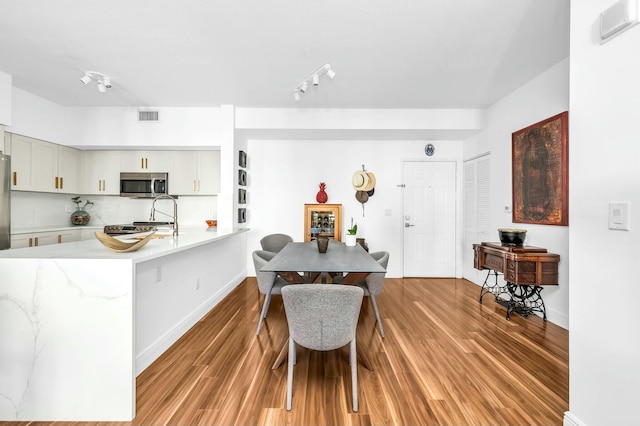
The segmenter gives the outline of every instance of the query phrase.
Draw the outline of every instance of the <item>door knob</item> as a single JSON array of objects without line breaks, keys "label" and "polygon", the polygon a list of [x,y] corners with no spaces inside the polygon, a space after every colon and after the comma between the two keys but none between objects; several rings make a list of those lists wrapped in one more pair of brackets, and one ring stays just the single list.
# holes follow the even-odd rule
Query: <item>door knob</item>
[{"label": "door knob", "polygon": [[405,226],[406,228],[415,226],[415,225],[407,223],[405,223]]}]

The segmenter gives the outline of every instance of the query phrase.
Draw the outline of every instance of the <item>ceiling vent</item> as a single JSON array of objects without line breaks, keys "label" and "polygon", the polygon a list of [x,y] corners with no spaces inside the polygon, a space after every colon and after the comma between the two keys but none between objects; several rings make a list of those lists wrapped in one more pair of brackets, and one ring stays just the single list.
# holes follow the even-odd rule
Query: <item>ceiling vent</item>
[{"label": "ceiling vent", "polygon": [[159,113],[160,112],[156,111],[144,110],[146,111],[138,111],[138,121],[141,122],[158,122],[159,120]]}]

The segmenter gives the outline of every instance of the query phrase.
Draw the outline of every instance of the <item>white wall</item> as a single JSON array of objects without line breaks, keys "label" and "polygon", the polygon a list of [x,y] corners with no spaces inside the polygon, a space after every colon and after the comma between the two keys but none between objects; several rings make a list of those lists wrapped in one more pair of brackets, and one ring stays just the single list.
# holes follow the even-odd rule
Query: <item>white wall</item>
[{"label": "white wall", "polygon": [[[569,329],[569,227],[525,224],[513,224],[511,213],[505,213],[505,206],[511,206],[512,192],[511,158],[512,133],[523,128],[567,110],[569,106],[569,60],[566,59],[553,67],[491,106],[487,111],[487,125],[484,131],[464,142],[464,157],[469,158],[484,152],[491,151],[491,217],[492,225],[496,230],[494,241],[498,241],[497,228],[519,228],[527,230],[525,244],[546,248],[550,252],[560,255],[559,286],[545,286],[542,293],[546,308],[548,320],[565,328]],[[480,284],[485,280],[486,272],[478,272],[465,278]],[[572,146],[581,144],[579,140],[569,135],[569,150],[571,158]],[[464,252],[466,262],[473,262],[473,253],[471,249]]]},{"label": "white wall", "polygon": [[155,122],[138,122],[138,107],[78,107],[68,109],[75,123],[75,131],[71,145],[79,147],[119,147],[123,148],[132,147],[161,147],[166,148],[177,147],[219,147],[225,145],[224,129],[226,121],[221,108],[148,108],[159,112],[159,120]]},{"label": "white wall", "polygon": [[[248,225],[251,229],[248,238],[249,252],[260,248],[259,240],[265,235],[272,233],[284,233],[292,236],[295,241],[304,241],[304,204],[314,204],[320,181],[327,184],[328,203],[343,204],[343,236],[352,216],[358,226],[358,236],[365,238],[371,252],[383,250],[390,252],[390,258],[387,276],[392,277],[402,277],[403,223],[402,219],[403,191],[398,185],[403,183],[402,160],[415,159],[425,160],[424,141],[262,141],[250,140],[248,144]],[[376,176],[375,193],[364,206],[364,218],[361,205],[356,199],[351,183],[353,173],[361,169],[363,165]],[[458,141],[431,141],[437,148],[433,161],[454,160],[461,160],[462,143]],[[250,252],[248,254],[249,275],[255,275]],[[390,210],[392,215],[386,216],[386,210]]]},{"label": "white wall", "polygon": [[12,76],[0,71],[0,125],[10,125],[12,121],[12,107],[13,99],[12,80]]},{"label": "white wall", "polygon": [[6,127],[5,131],[35,138],[63,145],[71,145],[72,134],[74,133],[76,124],[72,119],[68,109],[59,105],[25,91],[14,87],[12,92],[13,96],[13,102],[12,106],[13,112],[11,125]]},{"label": "white wall", "polygon": [[[640,225],[640,121],[637,116],[640,108],[640,58],[637,54],[640,47],[640,25],[601,45],[598,39],[599,14],[613,4],[613,0],[571,1],[570,126],[570,231],[569,240],[571,251],[570,278],[570,411],[565,418],[565,425],[582,424],[588,426],[638,424],[638,402],[640,398],[640,310],[638,304],[640,289],[636,268],[639,257],[637,247]],[[631,203],[631,231],[608,230],[608,206],[610,201],[627,201]]]}]

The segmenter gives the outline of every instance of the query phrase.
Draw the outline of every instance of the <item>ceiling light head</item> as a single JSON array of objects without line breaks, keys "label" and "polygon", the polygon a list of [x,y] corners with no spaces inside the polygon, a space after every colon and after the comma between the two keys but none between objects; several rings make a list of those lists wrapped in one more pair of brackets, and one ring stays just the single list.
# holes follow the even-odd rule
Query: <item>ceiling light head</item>
[{"label": "ceiling light head", "polygon": [[329,67],[326,72],[326,74],[330,79],[334,79],[336,75],[335,71],[334,71]]},{"label": "ceiling light head", "polygon": [[80,78],[81,82],[86,85],[87,84],[92,81],[92,80],[89,74],[87,73],[85,73],[83,77]]},{"label": "ceiling light head", "polygon": [[106,88],[108,89],[112,88],[112,85],[109,77],[105,75],[102,80],[103,83]]},{"label": "ceiling light head", "polygon": [[106,88],[103,82],[101,81],[99,81],[98,84],[98,91],[102,93],[104,93],[106,90]]},{"label": "ceiling light head", "polygon": [[308,82],[306,81],[304,81],[300,87],[299,91],[304,94],[308,89]]},{"label": "ceiling light head", "polygon": [[297,90],[294,90],[294,99],[295,101],[299,101],[300,99],[300,94],[299,90],[295,89]]},{"label": "ceiling light head", "polygon": [[314,74],[312,78],[312,81],[314,86],[318,86],[319,84],[319,76],[318,74]]}]

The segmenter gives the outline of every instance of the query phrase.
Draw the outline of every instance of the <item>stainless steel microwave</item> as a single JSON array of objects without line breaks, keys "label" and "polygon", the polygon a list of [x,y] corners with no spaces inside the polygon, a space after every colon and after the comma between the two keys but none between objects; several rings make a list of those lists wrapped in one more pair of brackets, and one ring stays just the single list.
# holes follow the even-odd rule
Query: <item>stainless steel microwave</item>
[{"label": "stainless steel microwave", "polygon": [[162,194],[168,194],[168,173],[127,172],[120,172],[120,196],[124,197],[145,198],[153,198]]}]

